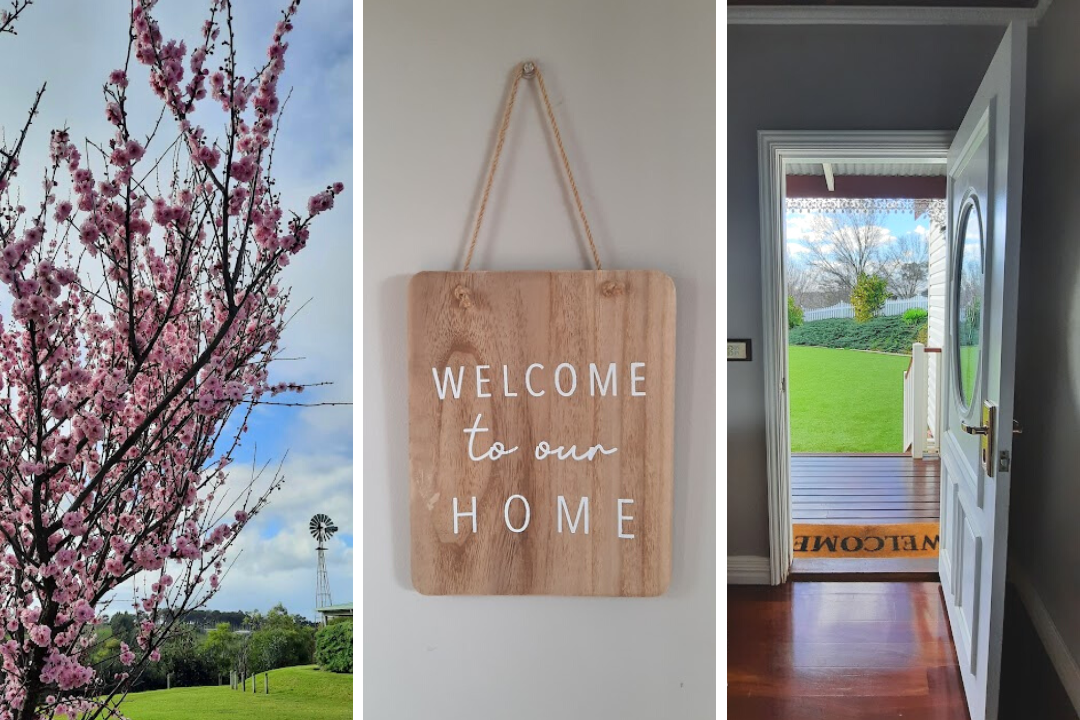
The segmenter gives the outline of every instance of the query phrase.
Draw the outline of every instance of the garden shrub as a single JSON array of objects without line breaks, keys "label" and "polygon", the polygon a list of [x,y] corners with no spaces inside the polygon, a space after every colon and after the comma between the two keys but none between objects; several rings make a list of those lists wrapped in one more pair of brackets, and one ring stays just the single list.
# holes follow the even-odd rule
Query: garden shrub
[{"label": "garden shrub", "polygon": [[804,321],[804,311],[796,302],[793,296],[789,295],[787,300],[788,302],[788,323],[789,329],[802,325]]},{"label": "garden shrub", "polygon": [[920,308],[913,308],[904,312],[902,316],[906,324],[915,325],[928,322],[928,311]]},{"label": "garden shrub", "polygon": [[869,321],[883,308],[888,296],[886,279],[876,275],[871,276],[864,273],[860,273],[851,294],[851,303],[854,309],[855,320],[860,323]]},{"label": "garden shrub", "polygon": [[926,329],[926,324],[908,325],[901,316],[876,317],[862,323],[848,318],[819,320],[805,323],[789,332],[789,344],[798,345],[910,354],[912,345]]},{"label": "garden shrub", "polygon": [[323,669],[331,672],[342,673],[351,673],[353,669],[353,628],[351,619],[332,623],[325,626],[316,633],[315,661]]}]

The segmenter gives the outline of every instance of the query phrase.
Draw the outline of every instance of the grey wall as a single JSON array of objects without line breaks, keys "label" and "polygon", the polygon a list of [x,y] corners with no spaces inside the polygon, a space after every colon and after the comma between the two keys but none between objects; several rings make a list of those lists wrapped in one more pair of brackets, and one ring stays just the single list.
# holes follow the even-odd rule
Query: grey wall
[{"label": "grey wall", "polygon": [[[522,718],[583,717],[636,719],[713,717],[715,678],[715,164],[714,3],[710,0],[658,3],[651,0],[373,0],[365,8],[364,308],[364,541],[365,709],[378,718]],[[673,276],[678,294],[674,567],[669,593],[657,599],[422,597],[410,587],[405,307],[407,279],[416,271],[459,268],[511,67],[528,56],[540,60],[602,257],[609,268],[656,268]],[[474,267],[478,269],[581,269],[589,266],[531,88],[523,86]]]},{"label": "grey wall", "polygon": [[1080,511],[1080,173],[1080,74],[1080,46],[1077,42],[1077,29],[1080,25],[1080,3],[1056,1],[1033,33],[1030,41],[1026,127],[1016,394],[1016,414],[1025,431],[1015,442],[1009,537],[1010,557],[1027,575],[1075,659],[1080,660],[1080,523],[1076,514]]},{"label": "grey wall", "polygon": [[[727,337],[751,337],[760,348],[762,329],[761,273],[758,210],[757,130],[947,130],[957,128],[1002,35],[1002,29],[989,27],[732,26],[728,27],[728,275]],[[757,361],[728,364],[728,555],[769,555],[763,366]]]}]

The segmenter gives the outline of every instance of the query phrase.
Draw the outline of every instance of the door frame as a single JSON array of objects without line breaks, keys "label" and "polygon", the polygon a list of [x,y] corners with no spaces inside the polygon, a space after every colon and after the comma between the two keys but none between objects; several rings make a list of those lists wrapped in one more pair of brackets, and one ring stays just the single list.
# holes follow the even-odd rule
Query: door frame
[{"label": "door frame", "polygon": [[[838,160],[872,159],[878,162],[916,163],[945,163],[954,131],[758,131],[759,203],[762,280],[762,359],[765,379],[766,440],[770,551],[769,560],[770,584],[777,585],[787,581],[793,556],[790,461],[790,424],[787,389],[788,331],[786,316],[786,283],[784,261],[784,225],[785,165],[790,162],[834,162]],[[942,367],[947,367],[948,358],[942,357]]]}]

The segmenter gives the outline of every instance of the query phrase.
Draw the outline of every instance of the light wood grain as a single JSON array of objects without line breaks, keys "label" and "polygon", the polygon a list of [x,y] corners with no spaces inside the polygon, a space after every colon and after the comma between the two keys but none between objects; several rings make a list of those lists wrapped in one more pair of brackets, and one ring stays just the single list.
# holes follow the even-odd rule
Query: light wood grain
[{"label": "light wood grain", "polygon": [[[413,585],[424,594],[516,594],[648,596],[664,593],[671,577],[674,429],[675,291],[671,278],[657,271],[585,271],[581,272],[423,272],[411,278],[408,307],[412,570]],[[576,444],[580,453],[597,443],[619,451],[587,461],[536,459],[534,449],[542,440],[554,447]],[[496,440],[520,450],[495,461],[469,459],[467,429],[479,413],[490,432],[476,438],[475,451],[483,452]],[[564,496],[573,517],[581,496],[589,497],[590,531],[558,532],[558,495]],[[461,397],[439,399],[431,369],[466,367]],[[526,531],[513,534],[504,523],[504,504],[513,494],[526,497],[532,514]],[[609,363],[617,363],[618,396],[590,395],[589,363],[596,363],[605,375]],[[552,374],[561,362],[577,368],[578,384],[575,394],[565,398],[555,391]],[[458,497],[459,512],[469,510],[476,496],[477,532],[473,535],[470,518],[463,518],[454,534],[452,498]],[[632,362],[644,362],[644,396],[631,396],[629,379]],[[488,365],[490,399],[475,397],[476,366]],[[618,498],[634,500],[623,511],[634,518],[623,525],[635,538],[619,538]],[[545,365],[532,376],[540,398],[528,395],[522,376],[533,362]],[[508,515],[516,527],[524,521],[523,505],[515,500]],[[608,280],[623,284],[625,292],[606,296],[600,289]],[[463,308],[453,292],[460,285],[468,288],[471,305]],[[504,397],[502,367],[507,365],[513,397]]]}]

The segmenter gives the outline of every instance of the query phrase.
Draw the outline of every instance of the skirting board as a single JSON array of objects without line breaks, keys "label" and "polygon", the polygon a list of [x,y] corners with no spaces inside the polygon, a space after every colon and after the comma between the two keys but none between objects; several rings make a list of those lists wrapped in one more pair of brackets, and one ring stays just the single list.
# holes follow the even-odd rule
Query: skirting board
[{"label": "skirting board", "polygon": [[768,557],[750,556],[727,556],[727,584],[732,585],[771,585],[770,566],[770,561]]},{"label": "skirting board", "polygon": [[1016,562],[1008,562],[1008,579],[1013,583],[1055,669],[1075,709],[1080,713],[1080,666],[1070,653],[1064,640],[1026,572]]}]

